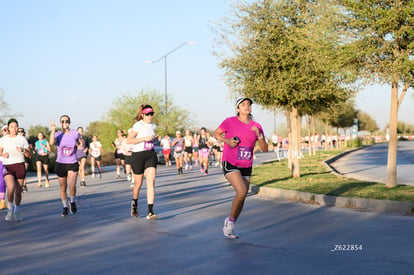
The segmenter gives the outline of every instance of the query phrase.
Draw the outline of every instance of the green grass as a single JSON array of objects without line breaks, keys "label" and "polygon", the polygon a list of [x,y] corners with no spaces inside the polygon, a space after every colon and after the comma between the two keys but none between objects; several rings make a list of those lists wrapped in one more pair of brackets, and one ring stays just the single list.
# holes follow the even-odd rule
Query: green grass
[{"label": "green grass", "polygon": [[310,156],[306,155],[300,162],[300,178],[292,178],[291,171],[287,167],[287,159],[280,162],[276,161],[265,163],[254,168],[251,180],[253,185],[264,187],[278,188],[333,196],[352,197],[387,200],[406,201],[414,202],[414,186],[399,185],[395,188],[386,188],[384,183],[368,182],[347,178],[334,173],[322,162],[344,151],[346,149],[335,149],[337,150],[321,151],[317,152],[315,156]]}]

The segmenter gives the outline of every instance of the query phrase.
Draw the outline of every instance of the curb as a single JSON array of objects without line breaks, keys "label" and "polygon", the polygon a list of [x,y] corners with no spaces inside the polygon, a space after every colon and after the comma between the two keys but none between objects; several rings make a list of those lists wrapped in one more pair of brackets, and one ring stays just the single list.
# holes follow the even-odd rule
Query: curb
[{"label": "curb", "polygon": [[348,208],[356,210],[363,210],[375,212],[403,215],[413,215],[414,207],[414,202],[404,202],[387,200],[369,199],[346,197],[340,197],[317,194],[310,193],[292,190],[286,190],[278,188],[261,187],[257,186],[252,186],[251,191],[262,197],[270,199],[276,199],[293,201],[297,201],[305,203],[331,207]]}]

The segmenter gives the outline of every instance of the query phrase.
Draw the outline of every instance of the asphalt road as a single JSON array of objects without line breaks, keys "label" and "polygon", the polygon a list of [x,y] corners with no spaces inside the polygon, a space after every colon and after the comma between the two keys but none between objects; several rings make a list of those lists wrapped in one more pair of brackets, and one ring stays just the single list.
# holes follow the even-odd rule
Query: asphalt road
[{"label": "asphalt road", "polygon": [[[366,181],[372,181],[386,183],[387,171],[388,143],[381,143],[362,149],[353,152],[341,158],[333,163],[332,166],[339,171],[343,175],[349,177]],[[414,179],[413,175],[414,167],[414,142],[408,141],[398,142],[397,153],[397,182],[401,185],[414,185]]]},{"label": "asphalt road", "polygon": [[[155,210],[159,217],[156,221],[145,220],[146,209],[145,188],[141,191],[139,202],[140,217],[134,220],[129,217],[131,190],[125,178],[117,180],[113,171],[104,173],[102,179],[88,179],[86,188],[78,189],[78,214],[65,217],[60,216],[62,208],[56,179],[52,181],[51,189],[37,188],[34,183],[29,185],[29,192],[24,194],[22,208],[23,222],[5,222],[6,211],[0,211],[0,274],[7,274],[409,274],[414,272],[414,219],[410,216],[397,216],[273,200],[265,200],[253,194],[249,195],[243,212],[235,227],[240,238],[232,241],[222,235],[223,220],[229,213],[234,192],[224,178],[219,168],[211,168],[209,176],[202,176],[198,170],[186,171],[182,177],[177,176],[174,168],[160,166],[158,170]],[[274,158],[274,153],[258,154],[257,162]]]}]

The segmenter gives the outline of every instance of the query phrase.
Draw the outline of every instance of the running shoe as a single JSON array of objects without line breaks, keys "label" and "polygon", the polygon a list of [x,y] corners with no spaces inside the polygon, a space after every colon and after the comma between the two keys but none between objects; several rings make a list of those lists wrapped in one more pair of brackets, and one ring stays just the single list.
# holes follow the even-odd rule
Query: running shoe
[{"label": "running shoe", "polygon": [[138,212],[136,203],[133,200],[131,203],[131,217],[133,218],[137,218],[138,216]]},{"label": "running shoe", "polygon": [[95,177],[95,173],[92,173],[91,178],[94,178]]},{"label": "running shoe", "polygon": [[13,209],[11,209],[9,208],[7,212],[7,214],[5,218],[6,221],[13,221],[14,219],[13,215],[14,213]]},{"label": "running shoe", "polygon": [[23,187],[23,192],[28,192],[28,189],[26,184],[24,184]]},{"label": "running shoe", "polygon": [[156,220],[157,219],[157,215],[153,213],[149,212],[146,217],[146,219],[151,220]]},{"label": "running shoe", "polygon": [[102,177],[100,172],[98,175],[98,178],[101,178]]},{"label": "running shoe", "polygon": [[131,174],[128,174],[127,177],[127,181],[131,182],[132,181],[132,177]]},{"label": "running shoe", "polygon": [[50,187],[50,182],[48,181],[46,181],[45,187],[48,188]]},{"label": "running shoe", "polygon": [[70,211],[72,214],[76,214],[77,210],[76,203],[74,202],[70,202]]},{"label": "running shoe", "polygon": [[65,217],[63,216],[68,216],[69,209],[66,207],[65,208],[64,206],[63,211],[61,216]]},{"label": "running shoe", "polygon": [[41,188],[42,187],[42,183],[38,183],[37,186],[37,187]]},{"label": "running shoe", "polygon": [[81,181],[80,184],[81,187],[86,187],[86,182],[85,181]]},{"label": "running shoe", "polygon": [[234,233],[235,226],[234,222],[229,221],[229,218],[227,217],[224,222],[223,232],[225,236],[231,239],[235,239],[239,237]]},{"label": "running shoe", "polygon": [[20,221],[24,220],[22,219],[20,211],[16,211],[15,213],[14,211],[14,220],[16,221]]}]

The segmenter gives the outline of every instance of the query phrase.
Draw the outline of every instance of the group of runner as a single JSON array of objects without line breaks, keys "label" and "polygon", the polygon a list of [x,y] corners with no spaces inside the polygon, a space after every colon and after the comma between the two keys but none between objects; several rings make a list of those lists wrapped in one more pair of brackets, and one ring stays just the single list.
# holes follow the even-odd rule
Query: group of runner
[{"label": "group of runner", "polygon": [[[254,121],[250,111],[253,100],[244,97],[237,100],[235,106],[238,115],[225,119],[214,132],[213,136],[217,142],[223,143],[222,165],[224,175],[235,190],[235,194],[229,216],[224,219],[223,233],[226,237],[234,239],[238,237],[234,231],[236,221],[241,213],[249,189],[255,145],[257,141],[261,150],[267,153],[268,147],[262,126]],[[128,134],[126,143],[133,145],[131,152],[131,164],[133,175],[135,181],[133,190],[130,213],[132,218],[138,218],[138,197],[145,174],[147,189],[147,200],[148,210],[146,218],[152,220],[157,218],[154,209],[156,169],[158,160],[153,144],[158,140],[155,133],[156,125],[152,122],[155,114],[152,106],[143,104],[139,107],[132,130]],[[176,136],[169,145],[174,148],[174,156],[176,160],[176,166],[180,176],[183,171],[183,158],[187,152],[186,167],[191,168],[192,160],[189,155],[196,151],[200,158],[200,169],[207,174],[209,149],[213,145],[212,140],[205,128],[201,128],[198,139],[194,143],[194,136],[187,130],[185,137],[181,137],[181,132],[177,131]],[[169,158],[168,145],[166,149],[166,165],[170,165]],[[165,135],[161,144],[169,143],[169,137]],[[198,149],[193,151],[192,147],[198,144]]]},{"label": "group of runner", "polygon": [[199,133],[193,133],[189,130],[185,130],[185,136],[182,138],[181,131],[177,130],[176,133],[176,137],[172,140],[167,134],[163,138],[159,138],[161,146],[163,147],[163,153],[166,167],[171,166],[171,161],[170,159],[171,151],[172,146],[173,150],[172,154],[175,160],[178,175],[183,175],[183,166],[185,170],[191,170],[200,164],[200,170],[202,174],[207,175],[209,165],[213,160],[216,161],[215,166],[221,166],[221,159],[223,151],[223,143],[214,138],[206,129],[205,127],[202,127]]},{"label": "group of runner", "polygon": [[[251,108],[253,101],[249,98],[239,98],[236,102],[235,108],[237,112],[236,116],[226,118],[211,135],[203,126],[198,134],[192,134],[188,129],[183,138],[178,130],[176,136],[171,142],[167,135],[160,141],[167,152],[166,142],[174,149],[174,156],[179,176],[183,171],[183,162],[186,169],[190,169],[199,162],[201,172],[208,175],[210,149],[215,152],[217,166],[221,165],[225,176],[235,191],[230,213],[224,222],[223,233],[228,238],[238,238],[234,231],[235,223],[241,212],[249,189],[254,150],[257,141],[262,152],[268,149],[262,126],[252,119]],[[158,160],[154,147],[158,139],[155,133],[156,125],[152,122],[155,112],[151,105],[142,104],[138,108],[133,124],[126,135],[122,130],[118,130],[118,136],[114,143],[116,164],[117,162],[116,177],[120,179],[121,165],[125,167],[124,171],[131,177],[132,193],[131,208],[130,213],[132,218],[138,218],[138,197],[145,175],[146,183],[146,193],[148,210],[145,218],[151,220],[157,219],[157,215],[154,211],[155,187]],[[70,117],[63,114],[60,118],[61,130],[57,131],[55,122],[51,121],[50,126],[51,130],[49,142],[40,134],[36,147],[40,159],[50,150],[50,146],[56,145],[56,157],[55,172],[58,178],[63,209],[62,216],[68,216],[69,211],[73,214],[77,213],[76,200],[76,185],[78,174],[83,187],[85,184],[85,165],[88,149],[96,162],[100,156],[94,154],[98,142],[95,135],[89,145],[81,127],[76,130],[70,129]],[[0,155],[3,159],[4,173],[2,177],[6,183],[8,208],[6,221],[21,221],[20,206],[26,171],[24,157],[30,158],[32,151],[26,138],[17,135],[18,123],[16,119],[10,119],[7,126],[8,133],[0,139]],[[172,165],[166,153],[166,165]],[[69,189],[69,201],[66,190]],[[101,171],[98,163],[99,177]],[[95,171],[93,167],[92,178]]]}]

